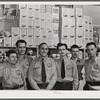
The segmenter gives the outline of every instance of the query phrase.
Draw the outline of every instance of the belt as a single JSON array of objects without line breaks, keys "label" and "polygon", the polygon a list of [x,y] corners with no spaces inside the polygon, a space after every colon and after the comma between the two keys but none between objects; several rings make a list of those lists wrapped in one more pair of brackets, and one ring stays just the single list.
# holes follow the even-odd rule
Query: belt
[{"label": "belt", "polygon": [[73,82],[74,81],[66,82],[59,82],[57,81],[58,84],[68,84]]},{"label": "belt", "polygon": [[93,86],[100,86],[100,82],[94,82],[86,81],[86,84]]},{"label": "belt", "polygon": [[40,87],[47,87],[49,83],[38,83],[37,85]]},{"label": "belt", "polygon": [[19,85],[11,87],[3,87],[3,89],[14,89],[12,90],[17,89],[18,89],[24,86],[23,84],[21,85]]}]

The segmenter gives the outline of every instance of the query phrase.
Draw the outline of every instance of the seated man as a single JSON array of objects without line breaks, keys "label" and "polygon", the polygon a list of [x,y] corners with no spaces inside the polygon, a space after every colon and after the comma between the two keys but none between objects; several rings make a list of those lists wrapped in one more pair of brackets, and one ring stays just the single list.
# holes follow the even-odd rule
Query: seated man
[{"label": "seated man", "polygon": [[9,50],[6,55],[7,55],[8,59],[8,61],[5,61],[0,67],[0,77],[2,81],[2,86],[4,90],[18,90],[16,89],[21,90],[27,89],[26,88],[26,84],[24,76],[24,73],[22,68],[21,65],[20,66],[17,62],[17,55],[16,51],[12,50]]},{"label": "seated man", "polygon": [[49,90],[53,89],[54,86],[57,79],[56,66],[55,61],[51,58],[49,58],[47,54],[48,54],[49,51],[48,46],[46,43],[41,43],[39,46],[39,57],[34,59],[31,63],[29,69],[28,78],[32,88],[34,89],[32,90],[39,90],[43,89],[45,90]]}]

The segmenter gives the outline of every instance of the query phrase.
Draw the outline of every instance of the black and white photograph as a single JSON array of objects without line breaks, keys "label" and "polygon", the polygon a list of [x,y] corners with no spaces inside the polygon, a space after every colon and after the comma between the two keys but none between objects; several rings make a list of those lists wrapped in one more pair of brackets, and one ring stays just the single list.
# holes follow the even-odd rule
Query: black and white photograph
[{"label": "black and white photograph", "polygon": [[92,92],[100,90],[100,3],[85,3],[61,2],[39,2],[38,3],[34,2],[13,2],[9,3],[5,2],[4,3],[0,2],[0,92],[4,91],[6,92],[12,90],[16,93],[23,91],[26,91],[39,93],[39,91],[47,93],[51,92],[56,95],[61,95],[66,92],[75,91],[73,92],[80,91],[78,92],[87,91],[92,91]]}]

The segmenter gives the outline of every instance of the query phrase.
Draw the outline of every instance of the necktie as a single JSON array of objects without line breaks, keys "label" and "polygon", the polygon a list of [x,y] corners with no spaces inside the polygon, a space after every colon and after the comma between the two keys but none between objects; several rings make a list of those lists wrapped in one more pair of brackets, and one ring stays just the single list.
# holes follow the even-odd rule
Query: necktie
[{"label": "necktie", "polygon": [[45,83],[46,81],[46,75],[45,68],[44,59],[42,59],[42,73],[41,71],[42,77],[42,82]]},{"label": "necktie", "polygon": [[64,60],[62,60],[61,67],[61,78],[63,79],[65,76],[65,67]]}]

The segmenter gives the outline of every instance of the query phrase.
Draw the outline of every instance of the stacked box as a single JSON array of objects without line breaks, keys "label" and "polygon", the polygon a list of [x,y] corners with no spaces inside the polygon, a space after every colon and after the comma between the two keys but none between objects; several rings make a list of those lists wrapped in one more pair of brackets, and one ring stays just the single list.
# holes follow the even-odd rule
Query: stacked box
[{"label": "stacked box", "polygon": [[83,21],[82,8],[76,8],[76,43],[79,47],[83,48],[84,46],[84,40],[83,29],[84,25],[83,27]]},{"label": "stacked box", "polygon": [[[62,37],[61,42],[64,42],[65,40],[65,42],[68,46],[70,49],[70,45],[71,47],[74,43],[75,45],[75,18],[74,9],[72,8],[62,8],[62,34],[61,39]],[[66,41],[67,41],[67,42],[66,43]]]},{"label": "stacked box", "polygon": [[26,32],[27,34],[27,46],[29,47],[33,47],[33,43],[34,33],[32,32],[34,32],[33,28],[27,28]]},{"label": "stacked box", "polygon": [[11,31],[12,33],[12,42],[11,46],[14,47],[15,47],[15,43],[20,39],[20,34],[19,27],[12,27]]}]

